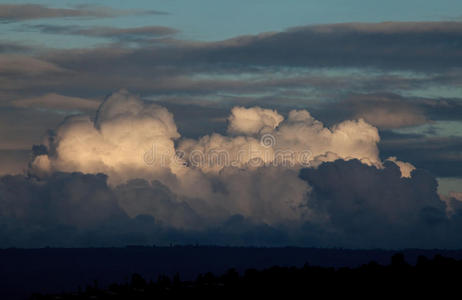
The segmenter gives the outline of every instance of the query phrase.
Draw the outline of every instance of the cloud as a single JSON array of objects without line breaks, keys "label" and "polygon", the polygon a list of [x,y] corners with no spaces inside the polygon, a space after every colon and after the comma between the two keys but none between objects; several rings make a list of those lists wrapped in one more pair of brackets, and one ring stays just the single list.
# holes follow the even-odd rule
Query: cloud
[{"label": "cloud", "polygon": [[[459,39],[462,32],[462,22],[441,22],[417,23],[395,22],[391,24],[382,23],[348,24],[309,26],[295,28],[281,32],[265,33],[257,35],[242,36],[227,40],[215,42],[189,42],[168,40],[160,47],[136,49],[136,57],[151,61],[149,66],[166,65],[186,69],[194,68],[199,71],[206,64],[209,70],[222,70],[226,66],[229,71],[231,66],[237,70],[252,70],[258,67],[303,67],[374,68],[386,70],[398,70],[426,72],[445,71],[459,66],[457,45],[447,41]],[[81,57],[98,54],[92,50],[85,53],[81,53]],[[125,58],[136,62],[130,54]],[[55,58],[63,61],[64,56]]]},{"label": "cloud", "polygon": [[83,5],[72,8],[53,8],[37,4],[0,4],[0,21],[10,22],[34,19],[51,18],[78,17],[112,17],[120,15],[135,14],[163,14],[162,12],[152,11],[147,11],[143,12],[137,11],[130,11],[116,10],[108,7],[89,5]]},{"label": "cloud", "polygon": [[446,203],[447,207],[446,209],[449,216],[453,216],[459,214],[460,214],[462,207],[462,193],[460,192],[450,192],[449,194],[440,196],[442,200]]},{"label": "cloud", "polygon": [[418,70],[423,71],[457,66],[458,48],[447,41],[460,38],[462,31],[462,22],[391,22],[387,23],[352,23],[298,27],[282,32],[240,37],[226,41],[209,50],[212,60],[224,59],[225,54],[228,62],[245,63],[261,65],[285,65],[329,67],[334,66],[353,67],[366,66],[388,69]]},{"label": "cloud", "polygon": [[321,25],[299,27],[295,27],[290,30],[295,32],[304,29],[309,28],[316,32],[323,33],[348,32],[354,31],[362,33],[379,33],[386,34],[409,33],[413,33],[442,32],[460,32],[462,27],[461,22],[390,22],[368,23],[356,23],[344,23]]},{"label": "cloud", "polygon": [[[297,178],[297,172],[274,169],[270,172],[251,170],[246,174],[241,174],[232,166],[225,165],[224,178],[216,178],[206,172],[208,166],[188,167],[186,161],[177,155],[174,142],[179,136],[172,116],[166,109],[155,104],[145,102],[125,91],[120,91],[107,98],[100,107],[94,121],[85,116],[70,117],[45,141],[48,145],[48,153],[38,153],[32,165],[32,172],[37,175],[52,174],[56,171],[94,173],[104,173],[109,175],[109,182],[113,187],[138,178],[150,181],[157,180],[183,198],[189,199],[185,208],[192,207],[199,215],[214,219],[222,219],[237,213],[269,222],[278,222],[287,219],[297,219],[298,212],[292,212],[292,206],[302,205],[307,186]],[[268,204],[261,205],[257,203],[270,203],[275,193],[264,193],[258,196],[259,191],[269,184],[269,180],[285,173],[286,181],[292,181],[293,192],[291,196],[281,190],[289,200],[272,204],[275,208],[270,210]],[[254,184],[248,186],[248,190],[241,191],[238,185],[231,185],[225,178],[234,178],[238,180],[248,175],[247,183],[251,182],[251,178],[260,177]],[[231,138],[230,143],[238,143],[247,141],[262,150],[265,149],[255,137],[242,137]],[[244,165],[249,162],[249,156],[236,163]],[[261,206],[266,207],[265,212],[255,213]],[[239,201],[231,191],[239,191]],[[223,143],[223,151],[230,144]],[[246,144],[241,144],[243,150],[246,150]],[[246,202],[255,202],[250,207]],[[216,198],[223,201],[216,202]]]},{"label": "cloud", "polygon": [[54,64],[38,59],[23,55],[5,54],[0,54],[0,63],[2,67],[0,70],[0,75],[18,75],[22,74],[29,75],[40,75],[46,73],[60,73],[65,71],[64,69]]},{"label": "cloud", "polygon": [[401,173],[401,177],[410,178],[412,173],[416,168],[411,164],[407,162],[400,161],[395,157],[389,157],[387,160],[392,162],[396,164],[400,169]]},{"label": "cloud", "polygon": [[[130,171],[135,172],[148,173],[152,171],[143,159],[143,155],[151,148],[154,141],[164,148],[161,153],[174,152],[173,139],[179,137],[172,115],[165,109],[155,104],[145,105],[141,100],[122,91],[107,99],[101,104],[94,121],[88,116],[82,115],[70,117],[59,127],[52,139],[50,148],[54,152],[59,153],[59,158],[56,162],[56,168],[65,171],[79,170],[88,173],[100,172],[112,175],[116,177],[121,176],[121,180],[131,179]],[[160,167],[158,171],[162,172],[164,168]]]},{"label": "cloud", "polygon": [[192,200],[185,199],[175,194],[167,187],[158,181],[154,181],[150,183],[144,180],[136,179],[127,182],[116,187],[114,191],[119,204],[130,217],[134,218],[140,215],[148,215],[153,216],[156,221],[167,224],[175,228],[192,229],[202,228],[205,220],[187,203]]},{"label": "cloud", "polygon": [[[42,247],[47,245],[75,246],[85,244],[85,233],[104,230],[104,226],[113,226],[128,219],[125,213],[118,205],[111,190],[107,187],[104,175],[94,175],[55,173],[45,181],[39,181],[21,176],[5,176],[0,178],[0,188],[2,196],[0,202],[1,211],[0,216],[1,223],[5,225],[1,227],[0,232],[2,239],[2,247],[9,247],[13,246],[22,247]],[[98,243],[94,239],[92,243]],[[78,240],[73,238],[79,236]]]},{"label": "cloud", "polygon": [[272,131],[282,122],[284,118],[275,111],[267,109],[262,109],[258,107],[247,109],[243,107],[234,107],[231,112],[231,116],[229,117],[229,121],[228,132],[232,134],[252,135],[256,135],[266,131]]},{"label": "cloud", "polygon": [[426,116],[425,105],[422,100],[416,99],[409,99],[391,94],[360,94],[358,95],[350,95],[347,99],[340,101],[338,109],[343,111],[343,113],[348,112],[349,117],[358,118],[363,118],[369,123],[382,129],[389,129],[413,126],[424,124],[430,122]]},{"label": "cloud", "polygon": [[[391,33],[383,28],[391,25],[380,23],[367,23],[360,26],[369,30],[361,30],[349,24],[310,26],[296,28],[286,31],[239,37],[217,42],[191,42],[176,40],[166,40],[161,44],[135,49],[123,56],[124,65],[128,61],[143,68],[142,62],[150,61],[149,67],[166,66],[178,68],[184,71],[194,69],[200,72],[206,66],[209,71],[243,71],[255,70],[259,67],[319,67],[356,68],[373,67],[386,70],[441,71],[457,68],[458,64],[458,47],[447,41],[459,39],[462,32],[461,22],[408,23],[395,22],[393,26],[397,29]],[[110,66],[114,64],[111,56],[101,56],[98,49],[77,52],[71,51],[64,51],[50,59],[55,62],[70,66],[69,64],[76,66],[97,59]],[[408,30],[420,26],[421,30]]]},{"label": "cloud", "polygon": [[328,123],[334,123],[346,119],[355,119],[362,118],[370,124],[382,130],[406,129],[412,131],[411,127],[416,127],[422,125],[431,126],[439,121],[460,121],[459,113],[462,113],[462,106],[459,99],[455,99],[440,97],[431,98],[423,97],[407,97],[394,93],[348,93],[348,94],[333,101],[324,101],[318,105],[314,105],[314,113]]},{"label": "cloud", "polygon": [[[177,203],[172,192],[157,184],[150,185],[142,181],[133,181],[123,185],[114,190],[110,189],[106,183],[104,175],[87,175],[79,173],[56,173],[44,180],[39,180],[22,176],[8,176],[0,177],[0,191],[2,195],[0,199],[0,214],[2,247],[43,247],[47,246],[68,247],[121,246],[131,244],[147,244],[168,245],[172,243],[182,243],[189,244],[196,243],[211,244],[258,245],[279,244],[284,233],[279,229],[249,220],[241,216],[234,216],[220,223],[209,223],[207,227],[200,229],[194,227],[197,217],[184,203]],[[144,213],[132,217],[127,216],[124,209],[135,212],[137,208],[149,213],[154,213],[156,218]]]},{"label": "cloud", "polygon": [[[46,146],[36,146],[33,150],[34,157],[27,176],[5,176],[0,178],[0,220],[9,226],[0,228],[0,235],[7,245],[23,246],[52,245],[118,245],[131,242],[165,244],[172,242],[247,245],[284,245],[362,247],[459,247],[462,243],[458,235],[460,212],[454,199],[442,199],[437,193],[437,182],[429,173],[393,157],[381,162],[377,146],[379,138],[377,129],[361,120],[348,120],[328,128],[304,110],[293,110],[285,117],[274,110],[240,107],[232,110],[229,120],[230,135],[214,134],[195,139],[181,139],[172,114],[165,108],[122,90],[107,97],[99,108],[94,119],[83,115],[69,117],[45,138]],[[290,150],[295,154],[308,150],[306,161],[289,155],[289,164],[276,153]],[[197,160],[196,154],[204,155],[205,160]],[[229,153],[229,161],[221,155]]]},{"label": "cloud", "polygon": [[[248,246],[277,246],[290,245],[323,247],[330,246],[360,248],[392,248],[417,247],[427,248],[444,247],[455,248],[460,247],[458,202],[452,204],[450,214],[446,215],[447,205],[436,195],[436,180],[423,170],[414,171],[412,178],[402,178],[399,167],[392,162],[385,162],[384,168],[380,169],[362,164],[357,160],[339,160],[323,164],[317,168],[302,169],[299,179],[298,173],[287,170],[260,168],[252,171],[248,170],[227,169],[228,176],[217,178],[229,194],[229,198],[214,198],[216,207],[226,201],[229,211],[224,215],[211,207],[213,203],[195,203],[193,199],[184,198],[160,183],[134,179],[113,189],[106,184],[106,176],[77,173],[55,173],[45,179],[26,178],[22,176],[6,176],[0,178],[0,219],[5,226],[0,227],[3,246],[30,247],[57,246],[119,246],[133,243],[167,245],[172,242],[183,244],[194,243]],[[303,201],[287,206],[283,203],[293,198],[293,194],[297,194]],[[232,206],[242,212],[249,212],[248,216],[233,213]],[[274,223],[274,218],[284,218],[284,223]],[[263,222],[263,217],[271,218],[272,222]],[[292,222],[286,222],[289,215],[293,217]],[[302,218],[302,222],[293,222]]]},{"label": "cloud", "polygon": [[[407,64],[423,52],[415,50],[412,58],[404,59],[398,56],[415,46],[406,44],[408,40],[424,41],[434,39],[436,30],[442,35],[446,27],[449,35],[456,35],[458,26],[444,23],[422,23],[422,31],[412,29],[420,24],[408,25],[399,23],[391,26],[393,30],[381,29],[382,24],[365,24],[361,27],[342,24],[323,30],[311,26],[258,36],[241,37],[230,41],[212,42],[189,42],[160,37],[153,44],[147,41],[150,35],[140,34],[157,28],[127,28],[47,27],[51,31],[70,31],[95,30],[92,34],[112,36],[118,41],[143,42],[135,47],[127,47],[122,43],[87,49],[36,49],[37,53],[26,58],[11,58],[7,72],[2,77],[2,93],[11,93],[10,99],[29,98],[50,93],[54,93],[81,98],[99,98],[121,86],[138,91],[145,96],[154,96],[156,101],[218,107],[228,109],[233,106],[255,106],[270,107],[286,114],[290,108],[309,108],[311,114],[330,126],[346,119],[362,119],[381,130],[415,126],[443,119],[460,120],[460,99],[402,96],[418,92],[422,93],[422,89],[456,87],[460,72],[452,68],[419,70],[414,68],[409,72],[407,66],[399,67],[400,60]],[[352,61],[349,54],[341,53],[350,47],[341,46],[351,44],[366,51],[373,40],[398,39],[363,55],[355,51],[358,62]],[[438,58],[422,57],[423,63],[415,63],[419,68],[432,61],[439,67]],[[177,124],[182,129],[184,123],[188,123],[186,132],[194,131],[189,124],[200,122],[196,119],[187,122],[181,119]],[[440,47],[438,51],[446,51],[449,60],[454,50],[450,44]],[[420,48],[426,49],[424,53],[438,53],[431,50],[434,44],[425,42]],[[203,130],[193,133],[196,137],[210,132],[207,124],[201,124]],[[387,51],[387,47],[403,44],[405,51]],[[387,65],[382,52],[397,64],[396,68]],[[370,64],[362,60],[375,58],[384,66]],[[322,57],[333,51],[333,61]],[[327,69],[316,63],[326,60]],[[297,52],[293,55],[278,55],[292,51]],[[217,130],[223,130],[224,126],[216,123]],[[342,61],[336,62],[336,57],[343,57]],[[328,44],[317,43],[316,38]],[[256,46],[266,41],[267,45]],[[403,33],[397,33],[402,26]],[[252,50],[255,46],[261,51]],[[219,118],[227,117],[224,113]]]},{"label": "cloud", "polygon": [[[170,39],[172,29],[153,26],[133,28],[42,26],[37,29],[50,32],[112,38],[121,41],[137,41],[157,37],[156,42],[126,48],[121,44],[89,49],[35,49],[2,42],[0,52],[11,53],[20,50],[22,54],[0,54],[2,106],[0,110],[0,124],[2,172],[22,173],[32,144],[45,143],[46,150],[34,151],[29,178],[19,180],[18,193],[22,190],[19,186],[46,186],[51,191],[56,190],[54,177],[57,173],[77,181],[72,172],[91,174],[106,173],[105,197],[114,199],[125,216],[110,224],[91,221],[92,226],[64,223],[57,217],[47,226],[10,214],[3,240],[34,244],[34,237],[44,237],[42,243],[70,236],[70,244],[113,243],[134,240],[144,242],[177,240],[249,244],[255,239],[266,245],[312,245],[361,247],[396,246],[460,246],[457,230],[461,223],[455,196],[441,204],[434,192],[433,177],[418,169],[423,167],[438,176],[460,176],[462,169],[460,137],[428,136],[421,134],[399,134],[393,130],[443,120],[460,121],[461,100],[448,98],[446,88],[456,88],[460,81],[459,41],[462,27],[459,22],[387,23],[308,26],[215,42],[189,42]],[[105,100],[94,119],[95,99],[121,86],[136,90],[156,101],[145,101],[126,92],[117,93]],[[436,87],[442,90],[433,98],[408,96],[416,92],[423,94]],[[88,113],[62,120],[63,111]],[[80,190],[92,189],[92,182],[103,180],[91,178]],[[311,174],[309,178],[297,175],[306,166]],[[28,201],[9,205],[27,208]],[[39,17],[16,16],[7,21]],[[44,213],[38,208],[32,208],[30,215]],[[69,10],[90,11],[89,7],[77,7]],[[102,208],[90,202],[87,207]],[[23,197],[35,197],[30,192]]]},{"label": "cloud", "polygon": [[[330,228],[332,232],[337,233],[348,248],[357,243],[364,243],[370,247],[398,247],[429,247],[431,244],[441,246],[460,243],[456,233],[449,229],[445,203],[441,201],[436,192],[437,182],[430,174],[422,170],[414,170],[412,178],[402,178],[398,166],[391,162],[385,162],[383,169],[373,168],[354,160],[348,161],[339,161],[323,164],[317,169],[303,169],[300,176],[309,182],[313,189],[309,204],[313,206],[315,210],[326,215],[325,229]],[[443,241],[439,236],[440,232],[446,232],[448,240]]]},{"label": "cloud", "polygon": [[[369,123],[380,128],[397,128],[413,126],[424,124],[429,122],[422,113],[414,109],[408,109],[408,110],[398,107],[375,106],[374,107],[365,108],[355,114],[358,119],[360,117],[365,119]],[[372,107],[373,103],[370,104]]]},{"label": "cloud", "polygon": [[109,38],[124,42],[133,42],[150,41],[154,39],[163,37],[164,38],[178,33],[178,30],[169,27],[161,26],[148,26],[128,28],[106,27],[89,27],[89,28],[77,26],[44,25],[31,25],[26,27],[38,30],[43,33],[53,34],[76,35],[91,37]]},{"label": "cloud", "polygon": [[[370,95],[378,106],[350,102],[358,111],[340,119],[361,117],[381,128],[418,125],[435,118],[429,111],[433,111],[441,117],[457,118],[456,112],[438,105],[432,109],[429,105],[399,104],[400,99],[391,99],[389,104],[377,98],[394,98],[390,94],[411,93],[437,87],[457,86],[459,77],[457,47],[447,40],[459,40],[459,23],[444,22],[426,23],[396,23],[391,24],[348,24],[309,26],[279,32],[250,36],[215,42],[196,42],[176,40],[162,34],[167,33],[173,29],[153,26],[134,28],[77,27],[38,25],[39,30],[107,37],[121,43],[86,49],[36,49],[37,54],[31,57],[71,71],[67,73],[49,73],[32,81],[9,77],[4,78],[4,86],[19,93],[25,92],[43,94],[51,92],[82,97],[99,97],[122,86],[149,95],[160,97],[194,97],[222,98],[226,95],[234,105],[263,105],[270,102],[273,108],[290,105],[300,107],[321,101],[341,102],[347,95],[362,93]],[[457,99],[444,99],[452,106],[457,107]],[[129,47],[123,42],[136,42],[136,47]],[[151,39],[151,32],[159,38]],[[391,123],[388,118],[392,116],[395,122]],[[401,97],[407,102],[409,97]]]},{"label": "cloud", "polygon": [[178,31],[174,29],[169,27],[159,26],[143,26],[145,27],[125,28],[101,27],[96,27],[87,29],[83,29],[79,30],[75,33],[82,35],[101,37],[106,37],[117,38],[121,39],[131,37],[140,37],[151,38],[171,35],[177,33]]},{"label": "cloud", "polygon": [[[8,176],[2,177],[2,191],[4,192],[2,202],[2,217],[6,218],[16,216],[24,220],[30,220],[45,225],[50,222],[55,222],[64,225],[76,226],[78,228],[83,228],[107,221],[112,218],[123,217],[125,214],[118,206],[107,185],[104,175],[85,175],[77,173],[55,173],[43,184],[39,182],[19,176]],[[15,191],[15,188],[21,188],[21,191]]]},{"label": "cloud", "polygon": [[53,93],[49,93],[39,97],[13,100],[10,104],[15,107],[26,108],[36,108],[58,110],[89,110],[94,111],[99,107],[100,103],[99,101],[75,97],[71,97],[57,94]]},{"label": "cloud", "polygon": [[31,165],[31,173],[42,177],[57,171],[64,172],[104,173],[108,175],[110,185],[114,187],[136,179],[145,179],[142,190],[149,190],[148,185],[164,186],[176,193],[175,203],[184,203],[181,210],[186,212],[190,209],[203,218],[222,220],[237,214],[269,224],[303,221],[311,216],[305,204],[309,186],[298,178],[298,170],[306,165],[318,166],[324,162],[339,159],[360,159],[363,163],[381,168],[382,164],[378,156],[377,144],[379,140],[377,129],[361,120],[341,122],[330,129],[315,119],[305,110],[291,111],[286,119],[276,111],[259,108],[249,108],[239,107],[232,110],[228,130],[232,135],[211,134],[197,139],[181,139],[172,115],[163,107],[143,100],[123,90],[108,96],[98,110],[94,121],[86,116],[68,117],[45,141],[48,150],[44,153],[38,153]]},{"label": "cloud", "polygon": [[[182,140],[175,150],[174,140],[180,137],[172,115],[164,108],[159,105],[145,102],[125,91],[120,91],[107,98],[99,108],[94,123],[89,117],[83,116],[70,117],[57,129],[48,146],[54,155],[48,158],[53,169],[63,171],[80,171],[90,173],[104,172],[110,176],[110,181],[119,182],[138,177],[149,180],[158,179],[156,173],[170,172],[183,179],[190,175],[191,169],[182,165],[194,163],[196,153],[201,153],[200,162],[196,167],[203,171],[218,171],[227,166],[246,166],[256,159],[265,164],[274,163],[281,159],[287,159],[278,154],[289,154],[288,163],[299,166],[305,164],[335,158],[351,159],[355,158],[360,159],[366,163],[380,166],[377,144],[380,140],[377,129],[361,120],[341,122],[331,129],[325,128],[322,123],[316,120],[305,110],[291,111],[286,121],[275,111],[258,108],[233,108],[227,131],[237,136],[224,136],[217,134],[202,137],[198,140]],[[227,155],[225,165],[220,165],[218,161],[205,163],[209,154],[214,150]],[[185,157],[177,157],[176,150],[182,151]],[[265,142],[265,134],[270,140]],[[306,161],[301,162],[302,155]]]},{"label": "cloud", "polygon": [[300,168],[300,166],[311,165],[315,166],[323,162],[341,158],[346,159],[359,158],[365,163],[380,166],[377,145],[380,139],[377,129],[361,120],[353,121],[347,121],[334,125],[331,129],[327,128],[319,121],[315,119],[305,110],[291,110],[286,120],[275,111],[258,108],[247,108],[239,107],[233,109],[229,122],[228,132],[233,134],[240,133],[236,136],[225,136],[218,134],[207,135],[195,140],[187,139],[180,142],[178,149],[185,154],[186,160],[195,163],[199,160],[198,165],[204,172],[219,172],[225,167],[230,165],[243,168],[266,165],[280,165]]}]

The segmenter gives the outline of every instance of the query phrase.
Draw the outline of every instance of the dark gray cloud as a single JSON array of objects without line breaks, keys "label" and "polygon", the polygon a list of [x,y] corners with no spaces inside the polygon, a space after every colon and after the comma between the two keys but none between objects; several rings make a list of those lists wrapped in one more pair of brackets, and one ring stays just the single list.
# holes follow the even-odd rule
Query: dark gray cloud
[{"label": "dark gray cloud", "polygon": [[421,71],[460,67],[460,57],[462,41],[462,22],[419,22],[415,23],[395,22],[388,23],[356,23],[299,27],[278,33],[271,33],[254,36],[242,37],[222,42],[211,48],[208,57],[210,61],[222,61],[232,63],[254,64],[261,65],[284,65],[330,67],[336,66],[351,67],[362,67],[366,66],[389,69],[408,69]]},{"label": "dark gray cloud", "polygon": [[437,182],[427,171],[414,170],[412,178],[402,178],[399,168],[391,162],[385,163],[384,169],[367,166],[355,160],[349,161],[338,161],[326,163],[315,169],[304,169],[299,176],[313,187],[307,200],[308,207],[324,221],[308,222],[302,224],[268,225],[237,214],[217,223],[199,215],[177,195],[159,183],[149,184],[142,180],[134,180],[113,189],[107,185],[105,175],[86,175],[79,173],[55,173],[45,179],[28,178],[23,176],[0,176],[0,227],[1,247],[84,246],[117,246],[136,243],[166,245],[170,243],[195,244],[278,246],[286,245],[309,246],[331,246],[360,248],[443,247],[456,248],[462,245],[460,234],[461,218],[458,199],[451,199],[451,218],[446,215],[446,203],[441,200],[436,192]]},{"label": "dark gray cloud", "polygon": [[[301,27],[281,32],[239,37],[217,42],[200,43],[173,41],[159,49],[139,49],[124,57],[136,64],[135,55],[140,61],[150,57],[150,67],[162,64],[173,66],[183,65],[196,66],[206,64],[215,68],[224,67],[232,70],[234,64],[249,68],[256,66],[279,66],[344,67],[373,67],[389,69],[434,70],[460,67],[459,59],[462,34],[462,22],[408,23],[392,22],[394,23],[349,24],[326,25]],[[100,61],[105,58],[98,56],[98,52],[79,53],[81,59],[92,57]],[[65,63],[65,56],[57,59]],[[73,59],[79,58],[73,55]]]},{"label": "dark gray cloud", "polygon": [[52,18],[75,17],[113,17],[121,15],[146,14],[165,14],[162,12],[152,11],[118,10],[107,7],[90,5],[82,5],[71,8],[53,8],[37,4],[0,4],[0,22],[10,22],[33,19]]},{"label": "dark gray cloud", "polygon": [[[123,219],[126,215],[118,206],[111,192],[106,184],[106,179],[104,175],[91,175],[55,173],[45,182],[39,182],[31,178],[26,178],[22,176],[8,176],[2,177],[0,182],[1,196],[1,208],[0,218],[3,224],[1,232],[3,247],[16,244],[22,245],[29,234],[30,242],[34,243],[34,236],[46,236],[45,241],[55,238],[66,238],[62,236],[53,236],[59,227],[64,235],[65,231],[84,230],[97,227],[103,224]],[[64,243],[57,240],[56,243]]]},{"label": "dark gray cloud", "polygon": [[[313,188],[312,197],[308,203],[313,209],[325,213],[328,219],[324,230],[333,232],[333,236],[338,236],[336,243],[343,244],[349,247],[395,247],[431,247],[435,245],[446,247],[453,247],[461,242],[456,231],[448,230],[452,221],[446,216],[446,205],[439,197],[437,193],[437,182],[428,172],[418,169],[413,171],[411,178],[401,178],[400,170],[396,165],[390,162],[385,162],[384,169],[379,169],[365,165],[356,160],[348,161],[337,161],[321,165],[318,169],[305,169],[301,171],[301,178],[307,180]],[[445,232],[445,239],[438,235]]]},{"label": "dark gray cloud", "polygon": [[191,65],[206,64],[211,65],[215,68],[231,68],[237,65],[248,68],[255,66],[287,66],[336,67],[373,67],[387,69],[397,69],[423,71],[434,71],[460,67],[460,51],[462,32],[462,26],[460,22],[407,23],[393,22],[393,23],[353,24],[343,24],[300,27],[281,32],[263,34],[252,36],[244,36],[224,41],[207,43],[173,43],[170,47],[153,52],[148,49],[141,49],[135,53],[139,59],[150,58],[150,66],[164,63],[170,65]]},{"label": "dark gray cloud", "polygon": [[115,194],[120,206],[126,211],[129,216],[135,217],[139,215],[152,215],[157,221],[162,222],[174,227],[193,228],[203,225],[205,220],[201,220],[200,216],[184,201],[178,196],[168,189],[169,188],[157,181],[150,183],[141,179],[136,179],[116,187]]},{"label": "dark gray cloud", "polygon": [[103,27],[89,27],[89,28],[77,26],[72,26],[50,25],[43,24],[41,25],[32,25],[25,27],[28,29],[37,30],[43,33],[69,35],[78,35],[92,37],[96,37],[109,38],[123,42],[149,41],[156,38],[170,36],[179,32],[177,30],[169,27],[161,26],[148,26],[129,28]]},{"label": "dark gray cloud", "polygon": [[[56,246],[74,247],[79,246],[121,246],[131,244],[150,244],[167,245],[171,243],[193,244],[272,245],[280,245],[287,240],[287,234],[280,229],[257,223],[240,216],[235,216],[222,223],[200,229],[173,227],[175,220],[187,225],[188,215],[193,219],[198,217],[190,208],[177,202],[177,197],[164,186],[157,184],[150,185],[141,180],[134,180],[113,190],[107,187],[105,175],[86,175],[79,173],[56,173],[44,180],[19,176],[8,176],[0,177],[0,227],[1,247],[33,247]],[[140,208],[150,214],[133,213]],[[133,216],[128,216],[124,209],[129,209]]]}]

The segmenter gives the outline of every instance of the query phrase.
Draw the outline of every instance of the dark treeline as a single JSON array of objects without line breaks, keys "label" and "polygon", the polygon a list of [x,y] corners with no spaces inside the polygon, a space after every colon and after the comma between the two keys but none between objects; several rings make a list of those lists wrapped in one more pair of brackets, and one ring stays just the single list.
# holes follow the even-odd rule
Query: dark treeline
[{"label": "dark treeline", "polygon": [[194,280],[181,280],[179,273],[172,277],[162,275],[156,280],[145,280],[140,274],[133,274],[130,281],[123,283],[113,283],[106,289],[99,288],[97,281],[92,285],[73,293],[51,294],[47,295],[35,294],[31,299],[37,300],[60,299],[154,299],[188,297],[207,297],[281,296],[285,297],[299,295],[304,298],[314,295],[333,296],[364,296],[372,298],[378,298],[386,296],[420,295],[441,297],[450,292],[457,292],[454,296],[459,294],[462,277],[462,261],[437,255],[432,260],[420,255],[415,265],[411,265],[406,262],[402,253],[393,255],[390,265],[380,265],[374,261],[356,268],[341,267],[337,268],[313,266],[306,264],[301,268],[276,266],[261,270],[249,269],[241,274],[234,269],[230,269],[224,274],[217,276],[211,273],[201,274]]},{"label": "dark treeline", "polygon": [[54,294],[76,290],[79,285],[83,291],[97,279],[99,289],[107,289],[111,283],[129,282],[131,274],[137,273],[148,280],[157,280],[160,275],[166,275],[172,278],[178,271],[182,281],[194,281],[200,273],[225,274],[228,269],[235,268],[242,276],[247,269],[263,270],[273,266],[288,267],[292,266],[301,267],[307,262],[316,266],[340,268],[345,267],[356,268],[371,261],[384,265],[388,265],[393,254],[397,252],[403,253],[408,263],[415,265],[419,256],[433,258],[436,254],[462,260],[462,250],[426,249],[416,249],[388,250],[379,249],[359,250],[335,248],[316,248],[282,247],[276,248],[254,247],[191,246],[184,245],[170,247],[148,246],[137,246],[110,248],[78,248],[0,249],[0,299],[17,300],[29,299],[33,293]]}]

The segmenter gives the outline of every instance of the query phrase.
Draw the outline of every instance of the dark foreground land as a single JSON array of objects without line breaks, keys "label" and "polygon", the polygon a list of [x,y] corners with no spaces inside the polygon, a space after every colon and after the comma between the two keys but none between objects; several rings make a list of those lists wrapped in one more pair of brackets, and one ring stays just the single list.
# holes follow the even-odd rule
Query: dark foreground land
[{"label": "dark foreground land", "polygon": [[[58,294],[66,292],[85,292],[89,286],[93,290],[97,281],[97,290],[105,295],[121,293],[125,289],[140,289],[132,285],[132,274],[137,274],[148,283],[152,281],[155,285],[149,285],[142,290],[163,293],[174,289],[169,287],[159,292],[159,286],[167,276],[172,284],[180,282],[180,293],[187,291],[192,284],[196,292],[200,292],[201,280],[197,279],[199,274],[203,274],[202,280],[209,280],[210,274],[228,274],[226,278],[236,276],[226,272],[232,268],[241,275],[237,281],[241,286],[251,278],[252,270],[261,270],[277,266],[281,268],[276,273],[273,268],[258,274],[252,285],[257,286],[263,282],[267,286],[273,286],[273,281],[281,282],[279,277],[288,278],[296,277],[293,282],[301,281],[303,287],[311,291],[317,288],[325,288],[327,292],[332,290],[333,286],[323,286],[322,278],[342,275],[350,278],[349,270],[337,271],[332,276],[332,269],[310,269],[311,274],[318,274],[306,276],[306,268],[301,268],[307,263],[311,266],[317,266],[337,269],[343,267],[355,268],[373,261],[381,265],[389,265],[391,256],[397,251],[375,250],[357,250],[302,248],[260,248],[177,246],[173,247],[141,247],[64,249],[56,248],[30,249],[8,249],[0,250],[0,299],[27,299],[33,294]],[[404,254],[407,263],[415,265],[420,255],[431,259],[437,254],[458,260],[462,259],[462,251],[436,250],[405,250],[400,252]],[[232,285],[217,281],[215,285],[207,283],[206,285],[221,292],[233,286],[234,291],[240,290]],[[451,265],[457,266],[457,275],[453,278],[461,279],[460,263],[451,260]],[[109,286],[113,283],[118,283],[118,292],[110,291]],[[406,273],[406,283],[415,273],[415,268],[413,273]],[[172,280],[177,272],[181,279]],[[96,296],[82,293],[80,297]],[[295,267],[303,269],[282,269],[286,267]],[[159,277],[164,275],[162,280],[157,282]],[[271,277],[274,272],[276,277]]]},{"label": "dark foreground land", "polygon": [[383,266],[374,262],[355,268],[334,268],[311,266],[307,264],[300,268],[292,267],[272,267],[264,270],[248,269],[241,275],[234,269],[229,270],[221,276],[216,276],[211,273],[201,274],[194,280],[182,281],[178,274],[170,278],[166,276],[161,276],[155,281],[148,281],[138,274],[134,274],[129,282],[112,284],[106,289],[100,289],[96,282],[93,286],[89,286],[83,291],[50,295],[35,295],[31,298],[35,300],[68,299],[200,299],[206,298],[211,299],[253,297],[260,297],[311,298],[308,296],[339,297],[374,298],[411,296],[416,297],[431,296],[441,298],[451,295],[456,298],[460,291],[460,277],[462,270],[462,261],[436,256],[430,260],[422,256],[418,258],[416,265],[410,265],[406,263],[402,254],[394,254],[390,265]]}]

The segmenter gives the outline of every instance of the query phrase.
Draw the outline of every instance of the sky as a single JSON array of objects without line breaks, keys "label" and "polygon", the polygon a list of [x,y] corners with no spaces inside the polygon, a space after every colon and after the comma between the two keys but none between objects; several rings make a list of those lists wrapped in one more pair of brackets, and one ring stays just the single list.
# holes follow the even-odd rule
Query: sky
[{"label": "sky", "polygon": [[[290,1],[284,2],[273,0],[261,0],[249,1],[239,0],[231,2],[207,0],[195,1],[162,0],[148,1],[112,1],[105,0],[98,1],[98,5],[111,7],[122,10],[153,10],[166,13],[159,15],[125,15],[107,19],[86,20],[86,24],[106,26],[129,27],[152,25],[161,25],[179,29],[181,39],[208,41],[216,41],[230,38],[241,35],[256,34],[264,32],[279,31],[292,27],[304,25],[356,22],[418,21],[436,21],[459,20],[462,16],[459,12],[462,8],[460,1],[453,0],[433,1],[399,1],[395,0],[387,1],[370,1],[356,0],[346,1],[338,0],[316,1],[312,0],[304,1]],[[11,24],[2,35],[15,40],[21,41],[25,39],[41,44],[46,37],[46,45],[51,44],[55,47],[79,47],[83,44],[96,44],[98,40],[69,38],[62,36],[58,38],[49,35],[45,36],[33,32],[19,32],[15,29],[19,28],[24,24]],[[55,8],[83,5],[95,5],[94,1],[34,1],[20,0],[13,3],[34,3],[42,5],[48,5]],[[47,20],[47,23],[79,25],[82,19],[64,19],[60,18],[56,20]],[[41,19],[25,22],[28,23],[42,23]],[[0,1],[0,3],[10,3],[7,1]]]},{"label": "sky", "polygon": [[67,1],[0,1],[0,225],[1,247],[82,246],[188,243],[271,246],[285,245],[364,248],[434,247],[461,248],[462,238],[458,235],[462,211],[462,14],[461,1],[240,1],[171,1]]}]

